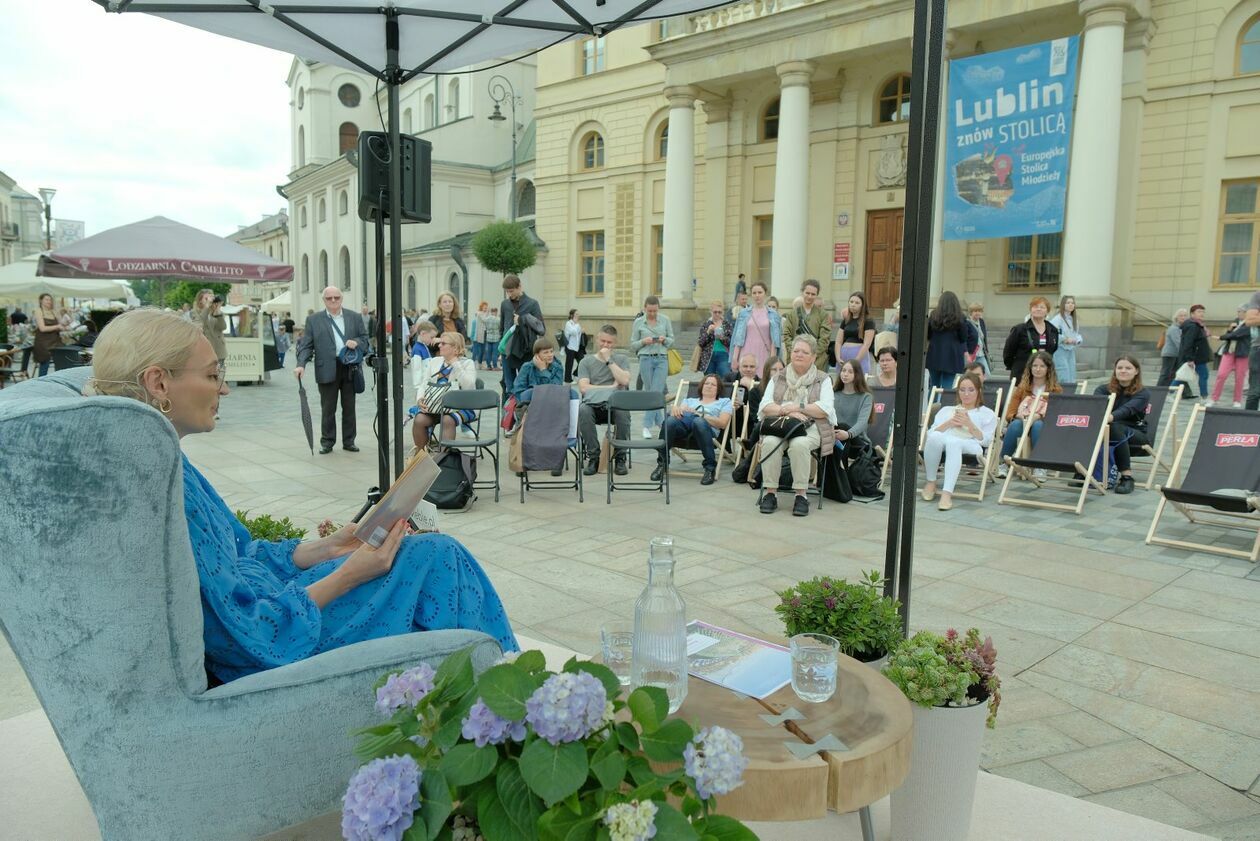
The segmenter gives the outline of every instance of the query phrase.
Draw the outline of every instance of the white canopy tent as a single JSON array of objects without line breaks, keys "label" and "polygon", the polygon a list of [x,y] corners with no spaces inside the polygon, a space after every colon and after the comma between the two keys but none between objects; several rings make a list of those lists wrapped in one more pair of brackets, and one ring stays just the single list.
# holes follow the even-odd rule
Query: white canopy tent
[{"label": "white canopy tent", "polygon": [[74,279],[37,276],[41,254],[35,253],[0,267],[0,301],[9,302],[30,301],[45,293],[61,298],[118,298],[127,299],[130,294],[130,288],[125,281],[110,279]]},{"label": "white canopy tent", "polygon": [[287,289],[271,299],[266,301],[260,305],[261,310],[266,312],[287,311],[291,311],[292,307],[292,300],[291,289]]}]

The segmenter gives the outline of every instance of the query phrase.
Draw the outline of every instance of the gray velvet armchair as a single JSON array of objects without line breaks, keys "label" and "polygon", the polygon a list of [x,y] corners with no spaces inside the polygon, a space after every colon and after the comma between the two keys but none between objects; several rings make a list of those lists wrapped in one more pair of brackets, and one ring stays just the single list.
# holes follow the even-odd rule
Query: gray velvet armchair
[{"label": "gray velvet armchair", "polygon": [[500,655],[491,637],[473,631],[439,631],[399,636],[353,645],[208,689],[204,663],[199,586],[184,518],[178,440],[168,423],[150,407],[122,398],[79,396],[90,370],[84,367],[0,391],[0,601],[0,625],[35,690],[92,805],[105,841],[186,841],[254,838],[336,808],[354,767],[350,730],[377,722],[370,685],[383,672],[424,661],[434,664],[456,650],[475,645],[473,665],[480,672]]}]

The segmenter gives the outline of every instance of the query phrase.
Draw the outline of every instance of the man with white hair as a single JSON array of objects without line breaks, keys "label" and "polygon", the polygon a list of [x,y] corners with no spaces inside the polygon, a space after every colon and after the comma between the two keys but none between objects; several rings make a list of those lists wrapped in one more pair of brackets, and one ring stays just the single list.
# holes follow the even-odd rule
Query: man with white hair
[{"label": "man with white hair", "polygon": [[308,315],[302,336],[297,345],[297,366],[294,374],[300,378],[308,361],[314,356],[316,382],[320,393],[321,411],[321,454],[330,454],[337,439],[336,411],[339,399],[342,411],[342,438],[343,450],[357,452],[354,378],[356,365],[346,365],[342,360],[342,349],[359,350],[361,356],[368,346],[368,335],[365,321],[359,313],[342,308],[342,290],[331,285],[321,292],[325,310]]}]

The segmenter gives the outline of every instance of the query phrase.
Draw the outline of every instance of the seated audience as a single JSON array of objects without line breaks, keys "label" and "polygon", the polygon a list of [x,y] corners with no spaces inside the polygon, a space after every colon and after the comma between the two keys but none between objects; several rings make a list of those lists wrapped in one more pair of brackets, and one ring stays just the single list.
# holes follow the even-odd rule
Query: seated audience
[{"label": "seated audience", "polygon": [[986,373],[982,364],[976,360],[966,365],[963,372],[965,374],[971,373],[979,377],[983,386],[986,377]]},{"label": "seated audience", "polygon": [[476,364],[464,355],[464,338],[460,333],[449,332],[443,333],[438,342],[439,355],[413,364],[412,369],[413,383],[417,390],[416,397],[419,410],[412,423],[413,442],[418,450],[427,448],[432,428],[441,425],[441,439],[450,440],[454,438],[459,424],[471,422],[476,414],[470,410],[445,411],[441,407],[441,398],[447,390],[457,389],[470,390],[476,387]]},{"label": "seated audience", "polygon": [[535,340],[533,347],[533,356],[530,364],[524,365],[518,372],[512,387],[512,393],[516,398],[518,407],[529,403],[532,397],[533,388],[538,385],[564,384],[564,368],[555,357],[555,342],[550,338],[545,336]]},{"label": "seated audience", "polygon": [[1147,412],[1150,402],[1150,394],[1141,382],[1140,363],[1135,357],[1126,354],[1119,357],[1113,368],[1113,375],[1108,383],[1098,386],[1093,393],[1097,395],[1115,394],[1115,400],[1109,418],[1109,438],[1115,464],[1120,475],[1114,490],[1118,494],[1130,494],[1135,490],[1130,461],[1132,449],[1152,443],[1147,431]]},{"label": "seated audience", "polygon": [[[668,447],[682,446],[689,441],[702,453],[703,476],[700,485],[714,484],[717,459],[715,444],[731,420],[732,402],[722,395],[722,383],[716,372],[704,376],[700,386],[700,397],[686,397],[672,409],[671,416],[665,419],[660,435]],[[665,469],[664,464],[665,455],[663,451],[658,457],[657,467],[651,475],[651,481],[660,481]]]},{"label": "seated audience", "polygon": [[[735,427],[733,435],[742,440],[748,435],[743,426],[744,418],[743,406],[750,406],[754,407],[759,403],[760,395],[759,385],[762,381],[758,375],[756,359],[752,354],[744,354],[738,361],[738,369],[726,375],[724,381],[730,388]],[[751,411],[749,415],[751,422]]]},{"label": "seated audience", "polygon": [[[1024,370],[1023,378],[1008,403],[1007,417],[1008,425],[1005,431],[1000,455],[1003,461],[998,468],[998,478],[1005,478],[1008,469],[1004,458],[1016,455],[1016,449],[1027,425],[1030,444],[1035,446],[1040,437],[1049,394],[1063,393],[1057,378],[1056,370],[1048,354],[1035,353]],[[1044,470],[1038,470],[1033,473],[1039,478],[1044,475]]]},{"label": "seated audience", "polygon": [[895,346],[884,346],[877,352],[877,371],[873,376],[872,386],[885,387],[895,387],[897,380],[897,351]]},{"label": "seated audience", "polygon": [[836,441],[845,447],[852,438],[864,437],[874,413],[874,400],[859,364],[853,359],[842,361],[834,386]]},{"label": "seated audience", "polygon": [[428,320],[418,322],[414,332],[415,336],[411,349],[411,354],[414,359],[424,360],[433,357],[437,342],[437,328]]},{"label": "seated audience", "polygon": [[[581,396],[578,419],[578,429],[586,462],[583,475],[592,476],[599,471],[600,447],[596,424],[610,422],[608,401],[613,391],[626,389],[630,382],[630,362],[624,354],[614,352],[617,340],[617,330],[613,325],[603,325],[596,337],[596,352],[587,354],[578,365],[578,390]],[[629,437],[630,416],[628,412],[619,410],[611,413],[616,437],[623,440]],[[627,455],[623,449],[616,455],[614,469],[617,476],[628,474]]]},{"label": "seated audience", "polygon": [[983,404],[983,392],[981,383],[975,375],[967,374],[962,377],[957,386],[958,405],[941,408],[926,438],[923,456],[927,480],[922,491],[923,500],[930,501],[935,497],[937,488],[936,475],[943,456],[945,461],[941,497],[938,508],[943,511],[952,509],[952,494],[962,466],[962,455],[982,456],[984,448],[991,442],[998,420],[997,415]]},{"label": "seated audience", "polygon": [[[255,541],[206,479],[185,457],[182,462],[185,517],[200,586],[206,668],[217,680],[228,681],[361,641],[422,630],[461,628],[487,632],[507,651],[519,648],[498,595],[472,555],[456,539],[440,534],[405,536],[406,520],[398,520],[382,545],[376,549],[358,540],[352,523],[319,540]],[[88,393],[126,397],[146,403],[161,412],[179,437],[213,431],[219,399],[228,393],[223,368],[200,325],[148,307],[119,315],[104,328],[97,343]]]},{"label": "seated audience", "polygon": [[[760,463],[763,483],[763,496],[760,505],[761,514],[772,514],[777,508],[777,491],[785,446],[790,465],[795,496],[792,512],[794,516],[808,516],[809,505],[806,497],[812,452],[818,448],[824,458],[834,449],[835,405],[830,379],[815,367],[817,345],[811,338],[802,336],[793,341],[789,365],[768,381],[759,408],[759,414],[762,424]],[[805,433],[788,439],[771,434],[767,427],[782,418],[796,420],[805,425]]]}]

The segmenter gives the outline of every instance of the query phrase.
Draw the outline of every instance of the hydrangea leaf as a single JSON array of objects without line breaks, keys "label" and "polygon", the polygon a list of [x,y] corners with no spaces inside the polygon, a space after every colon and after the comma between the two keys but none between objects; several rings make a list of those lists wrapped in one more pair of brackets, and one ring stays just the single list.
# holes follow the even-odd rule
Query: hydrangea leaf
[{"label": "hydrangea leaf", "polygon": [[649,686],[636,688],[629,696],[628,703],[632,717],[640,726],[645,735],[657,729],[665,719],[668,714],[668,697],[665,691],[659,687]]},{"label": "hydrangea leaf", "polygon": [[483,673],[477,683],[477,694],[490,710],[501,717],[511,721],[518,721],[524,718],[526,713],[525,703],[537,688],[534,681],[529,675],[511,664],[503,664],[495,666]]},{"label": "hydrangea leaf", "polygon": [[696,831],[680,811],[665,802],[657,801],[658,810],[654,822],[657,832],[657,837],[667,839],[671,841],[699,841],[699,836]]},{"label": "hydrangea leaf", "polygon": [[587,661],[579,661],[571,660],[565,667],[565,672],[586,672],[597,678],[603,685],[609,699],[615,699],[622,689],[620,682],[614,673],[604,665]]},{"label": "hydrangea leaf", "polygon": [[537,827],[543,811],[543,807],[539,800],[528,788],[516,763],[509,760],[501,765],[495,779],[495,789],[508,819],[516,831],[515,839],[538,839]]},{"label": "hydrangea leaf", "polygon": [[529,789],[542,798],[549,807],[579,789],[588,776],[589,768],[585,746],[580,742],[569,742],[554,746],[544,740],[538,739],[527,745],[520,756],[520,773]]},{"label": "hydrangea leaf", "polygon": [[444,755],[440,761],[438,767],[452,785],[459,786],[469,785],[485,778],[494,770],[499,758],[498,751],[489,745],[479,748],[471,743],[463,743],[455,746]]},{"label": "hydrangea leaf", "polygon": [[[440,771],[430,769],[424,773],[421,783],[421,813],[427,833],[427,841],[434,841],[441,832],[453,810],[453,805],[447,780]],[[414,829],[420,826],[418,822],[412,825]]]},{"label": "hydrangea leaf", "polygon": [[696,828],[703,833],[706,839],[711,838],[721,841],[757,841],[757,835],[737,820],[728,816],[720,815],[711,815],[697,824]]},{"label": "hydrangea leaf", "polygon": [[688,723],[680,719],[671,719],[651,733],[645,732],[641,738],[642,750],[650,760],[664,762],[681,760],[684,749],[694,736],[694,731]]},{"label": "hydrangea leaf", "polygon": [[625,757],[620,752],[613,752],[591,764],[591,770],[602,787],[608,791],[618,791],[626,775],[627,765]]}]

